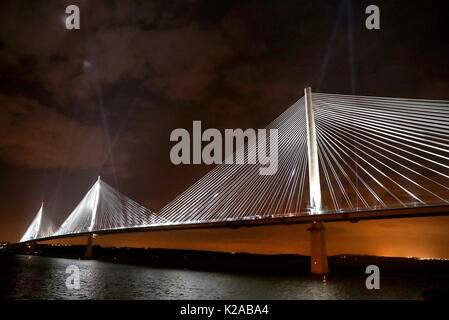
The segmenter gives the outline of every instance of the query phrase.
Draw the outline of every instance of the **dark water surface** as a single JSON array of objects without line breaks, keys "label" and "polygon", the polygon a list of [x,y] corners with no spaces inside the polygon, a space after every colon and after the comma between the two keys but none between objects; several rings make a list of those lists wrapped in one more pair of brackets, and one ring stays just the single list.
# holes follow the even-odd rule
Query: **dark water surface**
[{"label": "dark water surface", "polygon": [[[362,272],[358,274],[329,274],[326,284],[319,278],[308,275],[290,275],[258,273],[256,269],[251,273],[197,271],[191,270],[147,267],[90,260],[81,260],[22,255],[0,255],[0,265],[1,269],[0,280],[1,285],[0,298],[13,299],[418,299],[422,291],[448,282],[448,276],[417,273],[400,275],[382,274],[381,268],[381,290],[368,290],[365,286],[366,275]],[[65,268],[70,265],[77,265],[80,271],[80,290],[69,289],[65,286],[68,275]]]}]

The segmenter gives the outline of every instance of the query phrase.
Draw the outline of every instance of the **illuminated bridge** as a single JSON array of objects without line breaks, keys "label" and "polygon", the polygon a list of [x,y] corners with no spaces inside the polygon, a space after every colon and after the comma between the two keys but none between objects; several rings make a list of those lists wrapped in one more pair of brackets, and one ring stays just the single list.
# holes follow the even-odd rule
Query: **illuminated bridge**
[{"label": "illuminated bridge", "polygon": [[46,217],[43,205],[20,241],[25,242],[89,235],[88,250],[94,234],[199,228],[234,227],[274,224],[312,223],[312,273],[327,273],[327,264],[323,221],[356,221],[364,219],[378,219],[421,216],[444,215],[449,214],[449,101],[425,100],[316,93],[307,88],[304,96],[265,128],[278,130],[278,171],[272,175],[259,175],[260,164],[250,164],[256,155],[252,150],[257,150],[257,141],[250,139],[236,150],[237,157],[244,157],[245,164],[222,164],[217,166],[158,212],[151,211],[117,191],[99,178],[78,205],[57,230],[53,230]]}]

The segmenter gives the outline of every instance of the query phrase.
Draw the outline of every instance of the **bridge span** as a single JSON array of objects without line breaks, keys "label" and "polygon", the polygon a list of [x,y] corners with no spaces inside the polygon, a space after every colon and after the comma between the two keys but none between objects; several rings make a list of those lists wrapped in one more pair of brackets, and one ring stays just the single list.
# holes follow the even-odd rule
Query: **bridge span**
[{"label": "bridge span", "polygon": [[[117,191],[99,178],[59,228],[54,230],[42,206],[19,243],[44,241],[70,237],[89,236],[87,256],[91,251],[93,235],[120,233],[209,228],[237,228],[286,224],[311,224],[311,273],[322,274],[328,272],[324,227],[324,223],[344,221],[356,222],[363,220],[449,215],[449,101],[312,93],[309,86],[301,98],[265,128],[278,131],[278,169],[274,175],[259,175],[260,164],[220,164],[156,213]],[[254,157],[250,150],[257,150],[256,142],[250,139],[239,147],[233,157],[240,154],[246,161]]]}]

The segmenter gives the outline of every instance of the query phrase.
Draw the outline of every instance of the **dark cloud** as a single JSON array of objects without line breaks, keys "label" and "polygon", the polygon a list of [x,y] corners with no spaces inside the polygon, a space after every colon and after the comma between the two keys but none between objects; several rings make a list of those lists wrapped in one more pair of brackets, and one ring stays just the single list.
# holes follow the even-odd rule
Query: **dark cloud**
[{"label": "dark cloud", "polygon": [[82,168],[95,167],[102,164],[106,150],[102,132],[99,128],[86,125],[42,105],[37,101],[18,96],[6,96],[0,95],[0,104],[2,108],[0,115],[0,157],[6,162],[13,165],[34,168],[60,167],[69,168]]}]

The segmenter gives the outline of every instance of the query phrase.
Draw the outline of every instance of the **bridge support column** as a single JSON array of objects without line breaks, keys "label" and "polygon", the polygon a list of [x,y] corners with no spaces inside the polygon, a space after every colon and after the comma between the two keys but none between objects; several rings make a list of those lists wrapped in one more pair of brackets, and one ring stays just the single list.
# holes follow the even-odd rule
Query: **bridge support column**
[{"label": "bridge support column", "polygon": [[326,246],[325,235],[325,231],[324,224],[319,221],[313,221],[312,226],[308,229],[311,233],[311,274],[321,275],[325,274],[329,272],[328,261]]},{"label": "bridge support column", "polygon": [[[311,215],[320,214],[322,205],[321,202],[321,188],[320,183],[318,150],[314,117],[314,111],[312,97],[311,86],[304,89],[307,134],[308,156],[309,182],[309,190],[310,200],[309,207]],[[325,231],[323,223],[320,221],[314,221],[308,230],[311,231],[311,274],[323,275],[329,272],[327,255],[325,237]]]},{"label": "bridge support column", "polygon": [[94,235],[92,232],[90,235],[89,233],[88,239],[87,248],[86,246],[85,254],[84,258],[88,259],[92,258],[93,244]]}]

